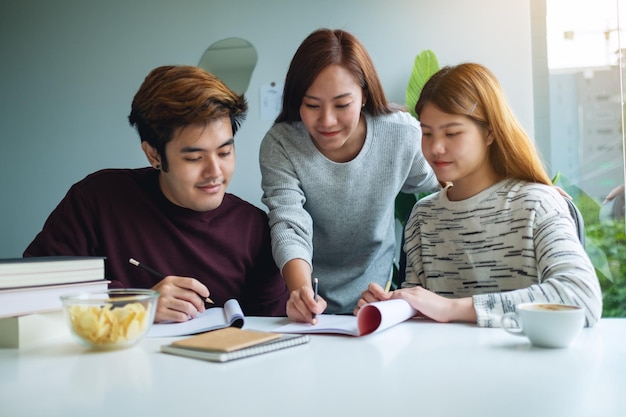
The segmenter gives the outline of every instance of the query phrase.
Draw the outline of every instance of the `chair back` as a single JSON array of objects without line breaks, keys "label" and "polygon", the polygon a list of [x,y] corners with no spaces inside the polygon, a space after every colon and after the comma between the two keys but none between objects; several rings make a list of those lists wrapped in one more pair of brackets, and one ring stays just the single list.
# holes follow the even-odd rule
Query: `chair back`
[{"label": "chair back", "polygon": [[579,239],[584,247],[585,245],[585,229],[584,220],[579,210],[573,201],[568,198],[565,198],[566,202],[567,202],[570,213],[574,221],[575,225],[577,229]]}]

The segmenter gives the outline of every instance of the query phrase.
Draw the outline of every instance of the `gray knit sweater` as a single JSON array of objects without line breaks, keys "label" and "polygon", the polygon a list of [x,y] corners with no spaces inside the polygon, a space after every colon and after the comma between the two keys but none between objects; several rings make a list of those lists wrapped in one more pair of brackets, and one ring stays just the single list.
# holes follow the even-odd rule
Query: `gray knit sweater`
[{"label": "gray knit sweater", "polygon": [[464,201],[449,201],[445,191],[428,196],[417,203],[407,224],[405,242],[407,257],[407,279],[403,287],[419,285],[441,295],[452,298],[473,296],[479,326],[498,326],[503,312],[514,311],[516,304],[533,301],[575,304],[586,307],[586,326],[594,325],[600,317],[602,310],[602,295],[593,265],[580,242],[573,221],[563,198],[553,187],[509,179],[501,182]]},{"label": "gray knit sweater", "polygon": [[268,208],[274,258],[280,269],[290,260],[300,258],[312,264],[313,275],[319,279],[319,294],[328,301],[327,313],[351,313],[362,292],[371,281],[384,285],[388,277],[395,251],[394,200],[399,191],[410,193],[439,190],[435,176],[421,153],[421,130],[417,121],[407,113],[396,112],[392,114],[378,117],[366,116],[367,133],[363,148],[353,160],[345,163],[336,163],[323,156],[316,148],[301,122],[275,124],[267,133],[260,146],[260,164],[262,176],[263,202]]}]

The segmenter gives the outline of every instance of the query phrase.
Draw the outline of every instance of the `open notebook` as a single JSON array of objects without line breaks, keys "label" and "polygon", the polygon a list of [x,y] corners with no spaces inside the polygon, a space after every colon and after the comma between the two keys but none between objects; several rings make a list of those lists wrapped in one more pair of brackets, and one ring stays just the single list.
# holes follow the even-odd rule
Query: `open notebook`
[{"label": "open notebook", "polygon": [[417,311],[411,307],[409,303],[401,299],[395,299],[391,300],[383,301],[368,304],[360,309],[357,316],[339,315],[331,315],[323,314],[317,316],[317,323],[313,325],[306,323],[291,323],[277,328],[272,331],[282,333],[320,333],[341,334],[353,336],[364,336],[370,334],[379,332],[409,319],[417,314]]},{"label": "open notebook", "polygon": [[154,323],[147,334],[147,337],[172,337],[190,335],[223,328],[230,327],[242,328],[244,324],[244,315],[240,305],[236,299],[229,299],[224,305],[224,307],[213,307],[198,315],[194,318],[185,322],[177,323]]}]

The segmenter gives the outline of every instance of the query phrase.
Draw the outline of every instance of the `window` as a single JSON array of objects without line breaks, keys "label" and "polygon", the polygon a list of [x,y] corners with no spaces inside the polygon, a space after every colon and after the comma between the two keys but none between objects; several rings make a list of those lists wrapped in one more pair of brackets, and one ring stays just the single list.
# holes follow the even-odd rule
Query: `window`
[{"label": "window", "polygon": [[603,289],[605,317],[626,317],[626,226],[624,222],[625,145],[624,122],[624,58],[626,34],[620,27],[626,23],[626,0],[532,0],[533,41],[536,126],[535,136],[547,166],[559,185],[571,195],[584,217],[586,229],[585,247],[596,268]]}]

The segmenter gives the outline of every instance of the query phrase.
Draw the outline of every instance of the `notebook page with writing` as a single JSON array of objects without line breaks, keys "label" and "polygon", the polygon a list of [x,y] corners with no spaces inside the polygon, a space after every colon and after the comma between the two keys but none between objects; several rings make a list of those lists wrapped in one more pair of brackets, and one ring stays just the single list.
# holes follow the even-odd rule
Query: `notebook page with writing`
[{"label": "notebook page with writing", "polygon": [[341,334],[353,336],[363,336],[382,331],[399,323],[407,320],[415,315],[417,311],[411,307],[409,303],[401,299],[392,299],[394,300],[381,301],[369,304],[361,308],[357,316],[337,315],[330,315],[324,314],[316,316],[318,321],[315,325],[304,323],[290,323],[273,330],[276,332],[285,333],[318,333]]},{"label": "notebook page with writing", "polygon": [[223,308],[219,307],[213,307],[208,309],[194,318],[185,322],[177,323],[168,322],[153,324],[147,334],[147,337],[170,337],[190,335],[203,332],[229,327],[243,328],[245,318],[241,307],[236,299],[230,299],[225,303]]}]

